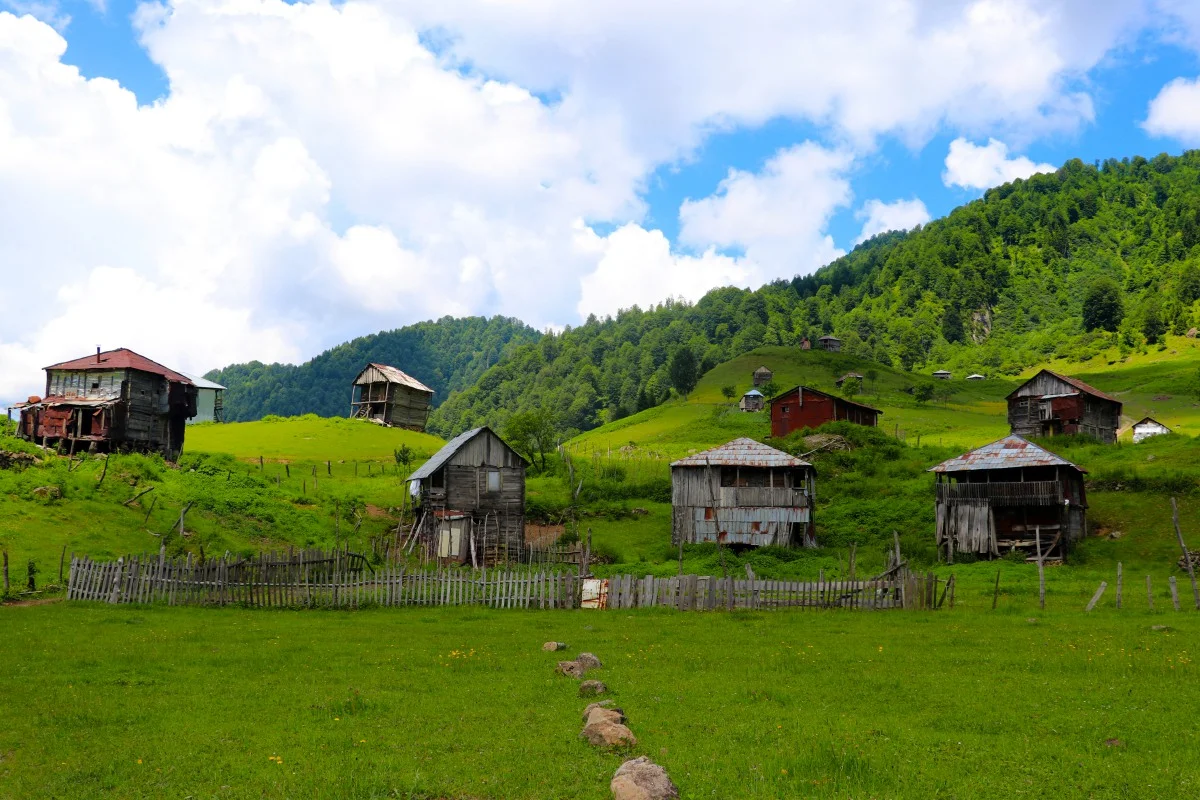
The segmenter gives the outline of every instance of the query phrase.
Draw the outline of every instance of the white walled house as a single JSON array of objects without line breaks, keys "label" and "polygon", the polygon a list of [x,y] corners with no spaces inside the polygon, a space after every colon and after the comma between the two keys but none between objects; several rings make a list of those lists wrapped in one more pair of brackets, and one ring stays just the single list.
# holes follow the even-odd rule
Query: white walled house
[{"label": "white walled house", "polygon": [[226,387],[214,382],[198,376],[186,375],[197,386],[197,412],[195,416],[188,420],[189,424],[204,422],[224,422],[223,394]]},{"label": "white walled house", "polygon": [[1168,434],[1172,432],[1169,427],[1147,416],[1134,424],[1132,430],[1133,441],[1135,444],[1154,436]]}]

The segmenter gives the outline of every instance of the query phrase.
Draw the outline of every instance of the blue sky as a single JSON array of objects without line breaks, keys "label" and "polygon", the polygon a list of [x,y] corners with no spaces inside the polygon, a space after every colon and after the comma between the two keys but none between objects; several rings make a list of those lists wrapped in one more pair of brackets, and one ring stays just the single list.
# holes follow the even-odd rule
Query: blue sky
[{"label": "blue sky", "polygon": [[[129,346],[192,373],[247,359],[299,361],[348,338],[445,314],[507,314],[544,329],[675,296],[694,301],[717,285],[753,286],[817,269],[868,233],[923,223],[1007,180],[1055,168],[1066,160],[1177,153],[1200,142],[1200,3],[1182,0],[864,0],[737,3],[732,0],[560,0],[556,2],[396,0],[290,4],[279,0],[170,0],[142,5],[126,0],[0,0],[0,253],[10,291],[0,295],[0,400],[36,387],[38,367],[102,345]],[[145,312],[96,322],[86,309],[106,299],[136,303]],[[54,312],[21,300],[56,274]]]}]

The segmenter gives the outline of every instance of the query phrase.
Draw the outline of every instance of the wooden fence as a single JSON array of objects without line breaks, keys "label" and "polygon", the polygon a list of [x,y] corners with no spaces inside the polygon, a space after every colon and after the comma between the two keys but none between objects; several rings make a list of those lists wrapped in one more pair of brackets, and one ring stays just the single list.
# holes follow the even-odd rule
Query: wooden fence
[{"label": "wooden fence", "polygon": [[133,556],[103,563],[80,557],[72,558],[66,598],[111,603],[165,603],[171,605],[238,605],[254,607],[307,607],[358,608],[366,606],[446,605],[479,605],[496,608],[571,608],[626,609],[662,606],[682,610],[817,608],[878,609],[931,609],[940,607],[949,593],[953,605],[953,578],[946,582],[929,573],[862,581],[797,581],[747,580],[693,575],[666,577],[620,575],[605,579],[583,579],[574,573],[531,570],[410,570],[398,565],[359,568],[346,560],[259,557],[248,560],[221,558],[195,563],[190,556],[174,560],[160,556]]}]

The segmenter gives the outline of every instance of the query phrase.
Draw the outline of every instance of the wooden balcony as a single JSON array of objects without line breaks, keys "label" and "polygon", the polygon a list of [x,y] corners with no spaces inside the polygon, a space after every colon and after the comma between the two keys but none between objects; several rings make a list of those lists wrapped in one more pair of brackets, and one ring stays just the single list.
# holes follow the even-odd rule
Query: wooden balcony
[{"label": "wooden balcony", "polygon": [[1061,505],[1063,501],[1062,484],[1058,481],[1031,481],[1025,482],[962,483],[953,484],[945,483],[936,484],[937,502],[952,505],[965,502],[974,502],[987,501],[993,505]]},{"label": "wooden balcony", "polygon": [[721,487],[719,497],[720,506],[725,508],[738,507],[805,507],[809,505],[809,501],[803,489],[743,487]]}]

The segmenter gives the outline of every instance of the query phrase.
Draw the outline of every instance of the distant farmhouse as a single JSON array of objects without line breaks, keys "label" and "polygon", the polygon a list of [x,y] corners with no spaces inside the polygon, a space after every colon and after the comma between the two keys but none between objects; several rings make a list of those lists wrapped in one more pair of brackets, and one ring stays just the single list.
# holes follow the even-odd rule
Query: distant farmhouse
[{"label": "distant farmhouse", "polygon": [[841,340],[836,337],[829,335],[818,337],[817,343],[818,349],[834,352],[840,352],[842,344]]},{"label": "distant farmhouse", "polygon": [[762,411],[765,406],[765,396],[756,389],[751,389],[744,394],[739,403],[740,410],[744,412],[755,412]]},{"label": "distant farmhouse", "polygon": [[1039,537],[1043,557],[1062,558],[1072,544],[1086,536],[1086,501],[1083,469],[1017,436],[1012,435],[942,463],[929,470],[936,473],[936,540],[941,554],[952,564],[956,553],[995,558],[1016,548],[1035,558]]},{"label": "distant farmhouse", "polygon": [[773,378],[773,373],[769,368],[764,365],[756,369],[752,374],[753,386],[757,388],[771,382]]},{"label": "distant farmhouse", "polygon": [[1133,441],[1135,444],[1154,436],[1163,435],[1172,433],[1169,427],[1149,417],[1145,417],[1134,424],[1132,428]]},{"label": "distant farmhouse", "polygon": [[197,413],[197,387],[186,376],[125,348],[102,352],[97,348],[96,354],[46,367],[46,395],[20,405],[20,436],[46,446],[63,445],[71,451],[84,450],[103,452],[123,450],[160,453],[169,460],[176,461],[183,448],[186,421]]},{"label": "distant farmhouse", "polygon": [[1008,419],[1012,433],[1019,436],[1049,436],[1057,434],[1088,434],[1106,443],[1115,443],[1122,409],[1121,402],[1079,380],[1044,369],[1008,395]]},{"label": "distant farmhouse", "polygon": [[189,424],[204,422],[213,422],[220,423],[225,422],[223,396],[226,387],[202,377],[181,373],[191,380],[197,388],[197,411],[195,416],[188,420]]},{"label": "distant farmhouse", "polygon": [[409,477],[412,493],[419,501],[417,529],[414,534],[426,549],[427,556],[443,564],[456,563],[490,566],[500,562],[519,561],[525,544],[524,517],[526,460],[488,428],[482,427],[464,432],[449,442]]},{"label": "distant farmhouse", "polygon": [[985,380],[985,376],[979,373],[975,373],[967,376],[966,380],[970,381],[974,381]]},{"label": "distant farmhouse", "polygon": [[352,383],[351,417],[367,419],[389,427],[396,427],[419,431],[424,431],[432,402],[433,390],[395,367],[377,363],[369,363],[358,375]]},{"label": "distant farmhouse", "polygon": [[816,428],[828,422],[844,420],[858,424],[875,427],[879,416],[883,412],[878,409],[804,386],[798,386],[770,400],[771,426],[771,436],[779,438],[785,437],[794,431],[806,428]]},{"label": "distant farmhouse", "polygon": [[939,370],[932,373],[932,377],[936,379],[945,380],[950,380],[952,376],[952,372],[945,370]]},{"label": "distant farmhouse", "polygon": [[835,381],[835,385],[840,388],[843,387],[846,382],[850,380],[856,380],[861,382],[864,378],[864,375],[854,372],[847,372]]},{"label": "distant farmhouse", "polygon": [[740,438],[725,445],[692,455],[671,464],[672,488],[672,543],[719,542],[732,545],[799,547],[815,545],[813,507],[815,472],[811,464],[748,438]]}]

